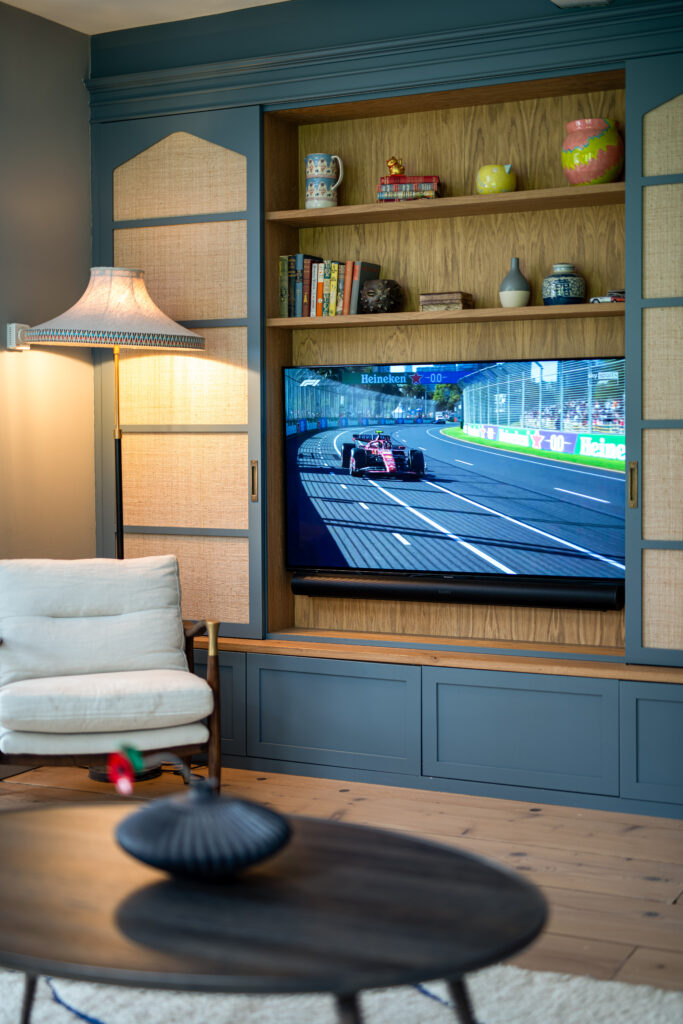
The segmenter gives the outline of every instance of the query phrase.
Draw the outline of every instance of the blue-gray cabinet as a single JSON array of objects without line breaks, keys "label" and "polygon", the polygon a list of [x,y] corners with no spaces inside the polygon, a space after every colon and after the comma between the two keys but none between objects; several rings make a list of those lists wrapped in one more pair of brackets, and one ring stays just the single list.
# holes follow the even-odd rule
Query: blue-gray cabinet
[{"label": "blue-gray cabinet", "polygon": [[270,655],[249,655],[247,665],[247,753],[253,756],[337,767],[420,775],[420,667],[414,666]]},{"label": "blue-gray cabinet", "polygon": [[445,668],[424,668],[423,673],[423,773],[429,776],[557,790],[616,795],[619,791],[618,754],[618,682],[612,680]]},{"label": "blue-gray cabinet", "polygon": [[621,796],[633,798],[683,804],[683,686],[672,684],[662,684],[622,681],[620,710],[622,746],[621,769]]}]

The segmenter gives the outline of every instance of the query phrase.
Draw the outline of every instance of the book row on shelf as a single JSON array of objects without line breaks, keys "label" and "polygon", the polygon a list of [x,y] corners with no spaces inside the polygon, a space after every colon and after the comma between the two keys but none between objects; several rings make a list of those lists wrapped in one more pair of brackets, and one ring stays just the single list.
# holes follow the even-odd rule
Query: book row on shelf
[{"label": "book row on shelf", "polygon": [[381,269],[378,264],[363,260],[339,261],[301,253],[279,256],[279,316],[288,318],[345,315],[351,315],[359,312],[359,297],[365,281],[379,279]]}]

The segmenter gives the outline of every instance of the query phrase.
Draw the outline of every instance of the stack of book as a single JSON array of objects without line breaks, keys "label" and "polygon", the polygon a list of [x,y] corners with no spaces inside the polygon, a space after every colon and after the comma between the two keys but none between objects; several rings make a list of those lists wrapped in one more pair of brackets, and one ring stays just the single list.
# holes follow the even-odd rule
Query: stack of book
[{"label": "stack of book", "polygon": [[435,198],[441,195],[441,190],[439,177],[435,175],[418,175],[414,176],[395,174],[381,177],[377,193],[377,202],[395,202],[426,198]]},{"label": "stack of book", "polygon": [[366,261],[337,261],[301,253],[279,256],[279,317],[308,317],[357,314],[360,291],[365,281],[380,278],[380,266]]}]

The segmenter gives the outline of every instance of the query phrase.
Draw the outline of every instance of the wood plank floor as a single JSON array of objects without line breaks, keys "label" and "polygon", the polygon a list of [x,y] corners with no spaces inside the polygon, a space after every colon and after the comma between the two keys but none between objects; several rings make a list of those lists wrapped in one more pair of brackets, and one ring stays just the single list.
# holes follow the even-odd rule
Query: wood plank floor
[{"label": "wood plank floor", "polygon": [[[550,920],[540,939],[511,962],[532,969],[557,971],[683,990],[683,822],[659,818],[367,784],[285,775],[223,769],[224,793],[255,800],[283,812],[371,825],[403,832],[466,849],[524,873],[542,888],[550,904]],[[117,799],[111,786],[91,781],[83,769],[45,767],[0,780],[0,811],[32,804]],[[162,778],[136,786],[135,797],[150,798],[182,791],[180,778],[167,772]]]}]

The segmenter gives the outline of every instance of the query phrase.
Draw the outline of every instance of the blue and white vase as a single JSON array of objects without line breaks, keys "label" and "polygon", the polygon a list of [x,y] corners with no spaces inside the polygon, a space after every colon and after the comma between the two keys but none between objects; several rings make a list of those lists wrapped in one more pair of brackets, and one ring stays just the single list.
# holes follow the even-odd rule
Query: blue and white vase
[{"label": "blue and white vase", "polygon": [[553,265],[553,272],[544,278],[542,286],[543,305],[551,305],[584,303],[586,299],[586,283],[583,277],[575,271],[574,265],[570,263],[558,263]]}]

